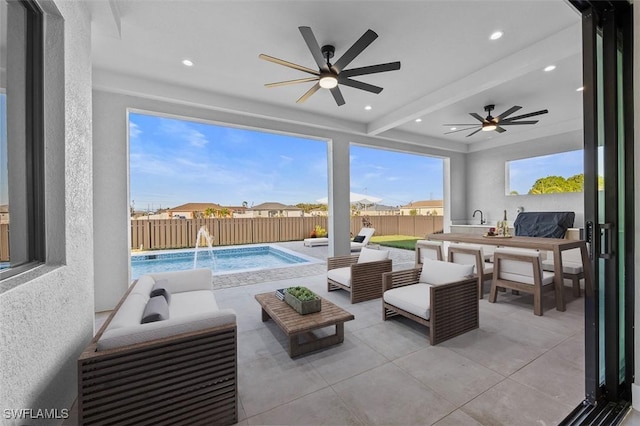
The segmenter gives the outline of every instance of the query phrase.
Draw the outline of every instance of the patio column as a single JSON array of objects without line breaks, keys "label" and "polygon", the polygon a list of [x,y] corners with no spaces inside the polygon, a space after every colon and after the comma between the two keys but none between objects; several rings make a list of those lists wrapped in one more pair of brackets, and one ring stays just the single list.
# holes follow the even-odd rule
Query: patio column
[{"label": "patio column", "polygon": [[328,204],[329,256],[350,255],[350,145],[348,140],[340,138],[335,138],[328,143]]}]

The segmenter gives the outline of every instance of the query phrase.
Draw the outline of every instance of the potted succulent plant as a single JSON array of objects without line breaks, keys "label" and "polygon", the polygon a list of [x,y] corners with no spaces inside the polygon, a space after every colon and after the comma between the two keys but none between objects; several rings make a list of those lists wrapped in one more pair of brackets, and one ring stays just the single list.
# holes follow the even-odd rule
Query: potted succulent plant
[{"label": "potted succulent plant", "polygon": [[321,298],[307,288],[302,286],[297,286],[288,288],[285,293],[285,302],[291,306],[295,310],[302,315],[313,313],[321,310]]}]

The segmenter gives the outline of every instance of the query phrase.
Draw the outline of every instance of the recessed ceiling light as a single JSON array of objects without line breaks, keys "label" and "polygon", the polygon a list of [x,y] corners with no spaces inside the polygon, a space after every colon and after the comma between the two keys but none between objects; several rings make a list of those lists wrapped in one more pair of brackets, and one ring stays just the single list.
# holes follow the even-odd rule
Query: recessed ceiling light
[{"label": "recessed ceiling light", "polygon": [[497,32],[492,33],[490,37],[490,40],[497,40],[503,36],[503,32],[499,31],[495,31]]},{"label": "recessed ceiling light", "polygon": [[364,107],[365,111],[366,109],[367,111],[372,109],[372,106],[368,105]]},{"label": "recessed ceiling light", "polygon": [[414,122],[418,123],[422,122],[422,119],[420,118],[418,118],[414,120],[416,121]]},{"label": "recessed ceiling light", "polygon": [[458,129],[455,127],[451,127],[450,130],[453,131]]},{"label": "recessed ceiling light", "polygon": [[182,64],[188,67],[191,67],[195,64],[190,60],[188,59],[184,59],[182,62]]},{"label": "recessed ceiling light", "polygon": [[584,90],[584,86],[582,86],[578,88],[577,87],[576,91],[580,92]]},{"label": "recessed ceiling light", "polygon": [[548,72],[553,70],[557,67],[554,65],[550,65],[545,68],[544,69],[545,72]]}]

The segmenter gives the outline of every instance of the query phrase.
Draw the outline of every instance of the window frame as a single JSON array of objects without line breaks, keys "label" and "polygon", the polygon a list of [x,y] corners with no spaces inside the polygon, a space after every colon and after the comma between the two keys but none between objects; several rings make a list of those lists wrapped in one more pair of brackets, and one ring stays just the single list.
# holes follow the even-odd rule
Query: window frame
[{"label": "window frame", "polygon": [[[31,269],[46,261],[45,210],[45,185],[44,112],[44,13],[34,0],[21,0],[16,3],[22,6],[25,10],[25,28],[24,39],[25,43],[24,96],[24,144],[25,154],[24,163],[26,191],[25,195],[26,201],[25,211],[11,211],[11,203],[9,199],[10,213],[26,216],[26,257],[24,261],[16,265],[0,271],[0,281]],[[7,126],[11,125],[7,119]],[[11,254],[11,241],[9,249]]]}]

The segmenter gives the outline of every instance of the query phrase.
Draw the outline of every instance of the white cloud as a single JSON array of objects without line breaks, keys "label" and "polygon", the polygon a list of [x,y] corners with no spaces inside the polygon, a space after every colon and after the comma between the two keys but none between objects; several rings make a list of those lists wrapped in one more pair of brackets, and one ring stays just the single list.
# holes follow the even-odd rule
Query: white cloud
[{"label": "white cloud", "polygon": [[130,120],[129,131],[130,140],[134,140],[138,138],[138,137],[142,132],[142,131],[137,124],[131,121]]}]

